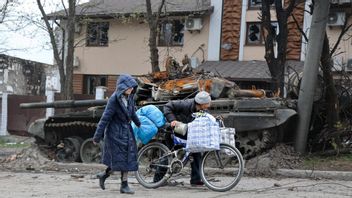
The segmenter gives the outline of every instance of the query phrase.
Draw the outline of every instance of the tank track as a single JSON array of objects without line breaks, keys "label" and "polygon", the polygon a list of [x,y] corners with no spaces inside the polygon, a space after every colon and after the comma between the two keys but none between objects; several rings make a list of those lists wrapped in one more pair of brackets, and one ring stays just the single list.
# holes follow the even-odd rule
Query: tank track
[{"label": "tank track", "polygon": [[279,131],[275,128],[270,128],[272,129],[268,129],[257,131],[252,131],[237,133],[235,138],[236,140],[236,147],[240,150],[246,160],[257,155],[268,149],[272,148],[275,144],[277,142],[281,139]]}]

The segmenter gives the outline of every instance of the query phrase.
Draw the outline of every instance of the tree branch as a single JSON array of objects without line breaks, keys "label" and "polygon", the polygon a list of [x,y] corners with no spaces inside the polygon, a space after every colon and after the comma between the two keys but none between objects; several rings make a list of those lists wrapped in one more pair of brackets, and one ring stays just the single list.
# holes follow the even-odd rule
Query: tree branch
[{"label": "tree branch", "polygon": [[163,7],[165,3],[165,0],[162,0],[162,1],[158,9],[158,12],[156,18],[156,22],[158,23],[162,10]]},{"label": "tree branch", "polygon": [[332,53],[333,55],[337,49],[337,48],[341,41],[343,36],[344,36],[345,33],[349,31],[349,30],[352,26],[352,24],[351,24],[347,26],[348,20],[351,17],[349,16],[347,17],[346,17],[345,21],[339,36],[334,46],[330,52],[329,56],[332,57]]},{"label": "tree branch", "polygon": [[0,22],[1,24],[4,20],[6,16],[7,11],[9,2],[9,0],[6,0],[3,6],[1,7],[0,12],[1,16],[0,17]]},{"label": "tree branch", "polygon": [[293,9],[295,8],[296,2],[296,1],[299,2],[299,0],[290,0],[289,5],[285,10],[287,13],[292,13]]},{"label": "tree branch", "polygon": [[300,26],[299,23],[293,14],[291,14],[292,17],[298,29],[303,36],[306,42],[308,42],[308,37],[307,36],[303,30]]},{"label": "tree branch", "polygon": [[68,16],[68,13],[67,8],[66,8],[64,3],[63,0],[61,0],[61,3],[64,9],[66,16]]}]

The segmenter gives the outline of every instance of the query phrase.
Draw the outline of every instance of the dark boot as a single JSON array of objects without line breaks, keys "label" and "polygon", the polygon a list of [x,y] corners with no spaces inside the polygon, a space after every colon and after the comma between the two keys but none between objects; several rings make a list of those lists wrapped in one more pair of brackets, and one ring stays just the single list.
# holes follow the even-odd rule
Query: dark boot
[{"label": "dark boot", "polygon": [[102,190],[105,190],[105,180],[111,175],[108,173],[104,172],[97,175],[97,176],[99,179],[99,184]]},{"label": "dark boot", "polygon": [[127,181],[122,181],[120,189],[120,193],[130,194],[134,194],[135,192],[129,188],[128,183]]}]

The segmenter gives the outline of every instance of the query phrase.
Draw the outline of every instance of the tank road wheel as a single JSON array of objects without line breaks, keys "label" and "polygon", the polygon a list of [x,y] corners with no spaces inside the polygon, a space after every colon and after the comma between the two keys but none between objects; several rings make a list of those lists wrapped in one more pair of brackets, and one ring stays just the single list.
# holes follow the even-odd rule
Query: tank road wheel
[{"label": "tank road wheel", "polygon": [[82,144],[80,149],[80,153],[81,159],[83,163],[99,163],[101,159],[101,152],[102,144],[96,145],[93,144],[93,139],[91,138],[88,139],[86,139]]},{"label": "tank road wheel", "polygon": [[54,146],[57,145],[60,141],[61,137],[61,133],[56,131],[46,131],[45,134],[44,139],[45,137],[44,141],[50,146]]},{"label": "tank road wheel", "polygon": [[59,144],[59,148],[60,147],[56,152],[56,157],[58,161],[63,162],[78,162],[80,159],[80,151],[81,143],[79,138],[73,137],[68,137],[63,140],[62,144]]},{"label": "tank road wheel", "polygon": [[280,131],[276,128],[269,128],[271,129],[266,129],[258,131],[250,131],[242,133],[237,133],[238,137],[236,139],[236,144],[239,149],[243,155],[244,158],[247,159],[256,155],[262,152],[267,149],[271,148],[278,142],[282,140],[282,138],[280,135]]}]

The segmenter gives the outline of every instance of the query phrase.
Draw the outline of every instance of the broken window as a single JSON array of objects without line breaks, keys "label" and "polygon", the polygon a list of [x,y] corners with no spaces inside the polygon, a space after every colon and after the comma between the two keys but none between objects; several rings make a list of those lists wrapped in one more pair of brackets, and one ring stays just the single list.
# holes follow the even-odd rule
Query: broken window
[{"label": "broken window", "polygon": [[85,75],[84,78],[84,94],[94,95],[95,94],[95,90],[97,86],[107,86],[107,76],[91,75]]},{"label": "broken window", "polygon": [[108,37],[109,23],[107,22],[89,22],[87,26],[87,46],[108,46]]},{"label": "broken window", "polygon": [[262,44],[261,24],[259,23],[248,23],[247,26],[247,42],[245,42],[249,45],[255,45]]},{"label": "broken window", "polygon": [[[264,44],[263,31],[262,27],[261,22],[249,22],[251,23],[247,23],[247,33],[246,44],[249,45],[260,45]],[[278,24],[277,22],[273,22],[272,25],[272,31],[274,36],[274,40],[276,41],[278,33]]]},{"label": "broken window", "polygon": [[[264,0],[249,0],[248,8],[250,9],[252,8],[257,9],[261,8],[262,2]],[[274,6],[274,0],[272,0],[269,2],[271,6]]]},{"label": "broken window", "polygon": [[161,22],[159,27],[158,42],[158,46],[183,46],[184,38],[184,21],[180,20],[168,20],[168,21]]}]

